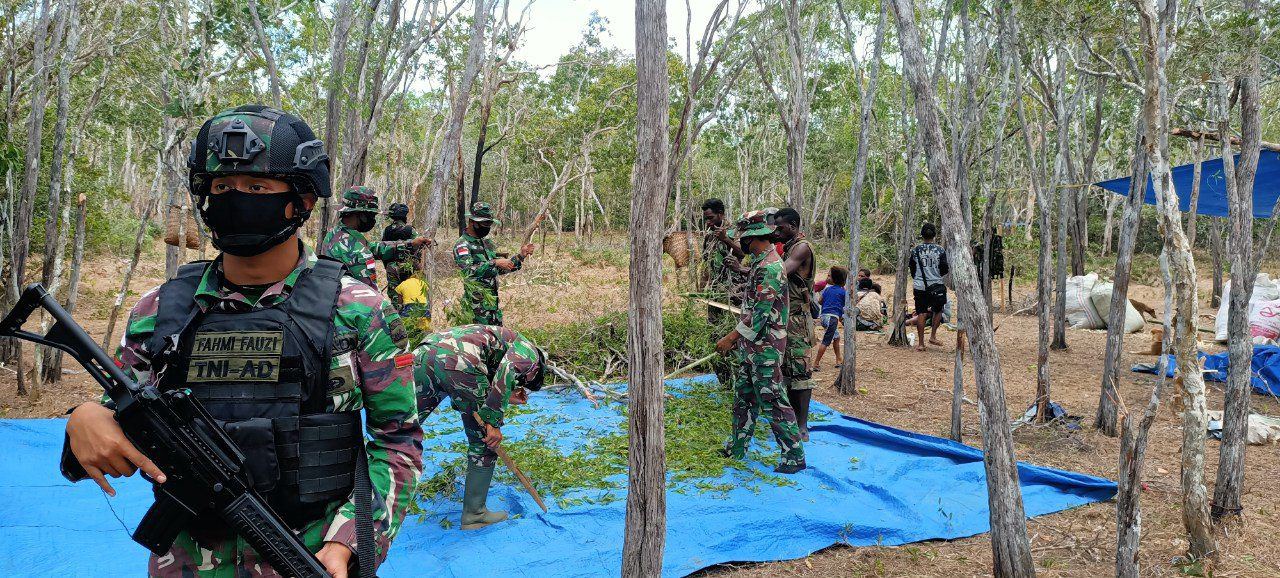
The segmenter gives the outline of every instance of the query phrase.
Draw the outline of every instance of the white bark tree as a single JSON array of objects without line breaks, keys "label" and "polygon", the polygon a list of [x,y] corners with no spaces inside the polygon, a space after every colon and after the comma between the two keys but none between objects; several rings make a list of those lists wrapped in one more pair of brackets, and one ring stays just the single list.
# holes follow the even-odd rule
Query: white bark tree
[{"label": "white bark tree", "polygon": [[666,0],[636,0],[637,145],[629,237],[631,248],[627,354],[629,363],[628,378],[629,389],[628,486],[622,567],[623,578],[661,576],[666,531],[664,402],[662,338],[662,228],[666,211],[669,157],[668,130],[669,77],[666,56]]},{"label": "white bark tree", "polygon": [[[966,250],[952,253],[949,258],[961,316],[969,321],[970,352],[981,399],[984,458],[990,509],[991,539],[994,563],[993,574],[999,577],[1034,577],[1035,571],[1026,530],[1026,523],[1006,405],[998,351],[995,347],[992,322],[985,312],[986,305],[971,252]],[[970,232],[966,226],[959,192],[953,180],[951,162],[942,135],[934,90],[928,73],[912,3],[908,0],[891,0],[901,46],[904,75],[915,97],[915,114],[921,133],[930,181],[950,246],[966,248],[970,246]]]}]

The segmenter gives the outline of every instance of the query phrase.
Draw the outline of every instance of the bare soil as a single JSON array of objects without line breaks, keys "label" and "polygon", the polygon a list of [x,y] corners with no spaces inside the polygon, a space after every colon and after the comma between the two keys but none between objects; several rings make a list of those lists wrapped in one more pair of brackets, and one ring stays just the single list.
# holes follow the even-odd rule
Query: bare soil
[{"label": "bare soil", "polygon": [[[834,391],[834,359],[829,352],[818,375],[817,399],[845,413],[925,434],[945,436],[949,430],[954,333],[943,328],[938,338],[948,345],[923,352],[887,346],[887,336],[860,335],[857,385],[866,392],[850,398]],[[540,249],[521,272],[504,277],[502,295],[508,326],[523,328],[566,323],[627,309],[627,249],[618,238],[595,239],[582,249],[569,233],[556,244]],[[1024,426],[1014,433],[1018,459],[1031,463],[1113,478],[1117,469],[1118,441],[1091,428],[1099,392],[1105,331],[1069,331],[1069,350],[1051,353],[1052,398],[1082,419],[1083,431],[1073,432],[1057,426]],[[704,575],[763,576],[989,576],[992,553],[987,535],[957,540],[927,542],[897,547],[830,547],[799,560],[759,564],[727,564],[704,571]],[[1181,517],[1179,479],[1181,420],[1169,407],[1173,388],[1169,388],[1152,431],[1144,476],[1142,563],[1143,576],[1186,576],[1172,561],[1186,550]],[[1242,518],[1219,535],[1220,556],[1212,568],[1215,576],[1280,577],[1280,502],[1267,495],[1280,469],[1280,446],[1249,446]],[[1104,502],[1029,520],[1028,527],[1037,568],[1042,576],[1093,576],[1114,574],[1115,537],[1114,502]],[[1036,317],[997,314],[997,335],[1010,417],[1024,413],[1033,398],[1035,389]],[[68,374],[61,383],[43,387],[36,397],[14,395],[16,383],[12,368],[0,371],[0,418],[53,417],[98,395],[98,388],[82,373]],[[101,257],[89,263],[79,317],[93,335],[101,337],[125,261]],[[1156,358],[1131,352],[1148,349],[1150,333],[1127,335],[1119,387],[1128,408],[1141,408],[1152,389],[1151,377],[1126,371],[1131,364]],[[161,245],[151,249],[135,276],[128,304],[164,278]],[[459,284],[447,265],[447,255],[437,255],[437,320],[444,301],[459,295]],[[964,404],[964,442],[980,445],[976,405]],[[1162,311],[1163,288],[1138,285],[1130,295]],[[1206,449],[1206,479],[1212,485],[1218,457],[1218,441],[1210,440]],[[1280,416],[1280,402],[1254,395],[1253,411]],[[667,258],[667,301],[679,299],[676,272]],[[1222,409],[1222,384],[1209,382],[1209,409]],[[1201,312],[1209,314],[1206,280],[1202,284]],[[1015,301],[1024,299],[1032,284],[1022,279]],[[888,298],[892,293],[892,278],[877,276]],[[970,372],[965,395],[977,399]],[[117,324],[114,341],[123,330],[123,318]],[[31,347],[23,347],[29,370]],[[1202,317],[1201,326],[1212,326],[1212,318]]]}]

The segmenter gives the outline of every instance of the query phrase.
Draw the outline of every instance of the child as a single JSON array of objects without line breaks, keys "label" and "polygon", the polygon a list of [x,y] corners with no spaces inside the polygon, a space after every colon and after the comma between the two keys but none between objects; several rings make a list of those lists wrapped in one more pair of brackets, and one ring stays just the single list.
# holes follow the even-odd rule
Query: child
[{"label": "child", "polygon": [[836,266],[830,268],[829,277],[829,283],[821,293],[821,311],[820,320],[824,330],[822,341],[818,348],[814,361],[814,371],[820,369],[820,362],[827,349],[834,344],[837,368],[841,367],[843,360],[843,355],[839,333],[839,326],[843,313],[847,297],[847,291],[844,287],[847,281],[848,270],[844,267]]}]

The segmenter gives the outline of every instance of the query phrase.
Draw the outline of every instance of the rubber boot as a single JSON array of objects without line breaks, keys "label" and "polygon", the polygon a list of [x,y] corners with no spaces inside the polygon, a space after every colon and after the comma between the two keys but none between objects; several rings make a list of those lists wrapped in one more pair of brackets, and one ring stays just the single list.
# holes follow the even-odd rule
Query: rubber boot
[{"label": "rubber boot", "polygon": [[470,530],[482,528],[507,519],[509,515],[504,511],[490,511],[485,506],[494,471],[494,466],[484,467],[469,463],[465,481],[463,503],[463,512],[461,518],[461,530]]}]

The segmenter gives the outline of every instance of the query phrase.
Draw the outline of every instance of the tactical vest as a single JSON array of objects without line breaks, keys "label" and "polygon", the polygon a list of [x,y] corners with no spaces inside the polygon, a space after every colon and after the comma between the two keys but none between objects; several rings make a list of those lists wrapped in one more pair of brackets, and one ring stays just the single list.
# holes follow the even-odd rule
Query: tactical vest
[{"label": "tactical vest", "polygon": [[[363,439],[359,412],[327,413],[330,359],[347,352],[334,350],[334,318],[343,270],[342,263],[322,257],[315,266],[302,272],[287,299],[275,305],[241,312],[201,311],[194,301],[195,292],[209,262],[196,262],[181,266],[176,277],[160,287],[156,327],[146,350],[158,353],[154,367],[162,389],[189,388],[241,449],[254,486],[295,529],[321,516],[329,503],[348,498],[353,488],[355,467]],[[355,347],[352,342],[337,347]]]}]

